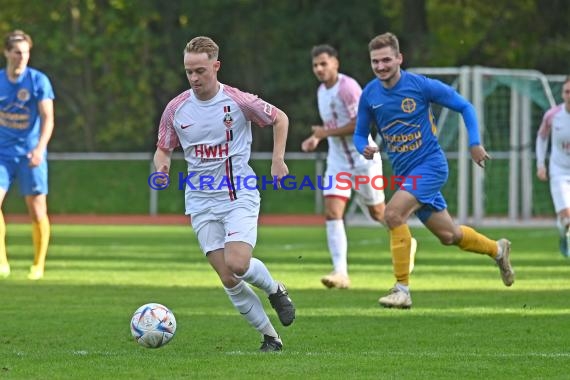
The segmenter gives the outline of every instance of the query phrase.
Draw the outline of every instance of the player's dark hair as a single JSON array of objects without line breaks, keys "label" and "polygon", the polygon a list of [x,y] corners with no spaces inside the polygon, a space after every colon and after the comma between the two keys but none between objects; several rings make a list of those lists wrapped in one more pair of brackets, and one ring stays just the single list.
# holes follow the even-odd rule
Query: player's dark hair
[{"label": "player's dark hair", "polygon": [[311,51],[311,57],[314,58],[322,54],[326,54],[332,57],[338,58],[338,53],[336,49],[330,45],[326,44],[320,44],[322,45],[317,45],[312,48]]}]

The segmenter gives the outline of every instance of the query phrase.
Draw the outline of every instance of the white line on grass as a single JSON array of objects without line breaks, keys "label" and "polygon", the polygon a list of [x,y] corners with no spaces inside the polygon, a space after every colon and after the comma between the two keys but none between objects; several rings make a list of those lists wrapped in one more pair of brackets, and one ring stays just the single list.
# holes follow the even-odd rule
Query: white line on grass
[{"label": "white line on grass", "polygon": [[[426,352],[412,352],[408,351],[404,352],[385,351],[343,352],[308,352],[290,351],[288,350],[281,353],[283,355],[308,356],[331,357],[346,357],[347,355],[370,356],[376,357],[380,355],[384,357],[389,356],[412,356],[416,357],[437,358],[499,358],[497,357],[510,358],[539,357],[544,358],[570,358],[570,352],[554,352],[548,353],[542,352],[520,353],[507,353],[501,352],[484,354],[471,352],[452,352],[448,353]],[[261,354],[257,352],[229,351],[224,354],[230,356],[255,356]]]}]

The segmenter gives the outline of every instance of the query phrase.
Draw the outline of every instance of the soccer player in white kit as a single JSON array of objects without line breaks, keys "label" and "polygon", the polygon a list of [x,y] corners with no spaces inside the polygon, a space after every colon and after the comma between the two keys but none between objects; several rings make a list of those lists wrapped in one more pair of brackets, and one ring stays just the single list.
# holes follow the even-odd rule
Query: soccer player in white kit
[{"label": "soccer player in white kit", "polygon": [[[353,189],[347,187],[345,180],[351,179],[358,197],[357,201],[366,206],[370,217],[374,220],[383,223],[385,203],[385,196],[383,190],[375,189],[370,182],[366,184],[359,184],[358,189],[354,186],[354,177],[358,175],[366,176],[370,179],[376,176],[382,176],[382,163],[380,154],[376,153],[373,160],[367,160],[356,151],[352,140],[359,100],[362,90],[356,80],[347,75],[339,73],[338,53],[334,47],[325,44],[313,47],[311,52],[313,72],[321,83],[317,91],[318,109],[323,125],[312,126],[312,135],[303,141],[301,148],[307,152],[315,150],[321,140],[326,138],[328,143],[327,166],[324,178],[325,215],[327,240],[334,270],[320,280],[327,288],[348,288],[350,284],[347,260],[347,239],[343,217]],[[416,248],[412,245],[410,266],[412,270]],[[342,173],[342,183],[337,181],[338,173]],[[373,138],[369,136],[370,145],[375,145]]]},{"label": "soccer player in white kit", "polygon": [[[550,177],[550,191],[557,215],[557,224],[560,235],[560,250],[563,256],[570,257],[570,77],[567,77],[563,85],[562,92],[563,103],[548,110],[544,115],[538,133],[536,144],[537,170],[537,177],[544,182]],[[551,138],[551,152],[549,162],[548,173],[545,165],[545,161],[549,138]]]},{"label": "soccer player in white kit", "polygon": [[283,284],[275,281],[263,262],[251,255],[256,243],[260,196],[253,182],[245,185],[239,182],[244,178],[252,178],[256,175],[248,164],[252,143],[251,122],[261,126],[273,125],[274,144],[271,171],[272,178],[280,179],[288,174],[288,168],[284,161],[285,148],[289,122],[285,113],[256,96],[218,82],[217,75],[221,64],[218,58],[219,48],[211,38],[200,36],[189,41],[184,50],[184,66],[191,89],[184,91],[169,102],[162,116],[159,127],[157,147],[154,157],[155,168],[167,176],[171,163],[171,156],[174,148],[181,146],[188,166],[185,194],[186,214],[191,216],[191,223],[203,252],[218,275],[231,302],[253,327],[263,335],[261,351],[281,351],[282,341],[269,319],[259,298],[249,285],[255,286],[265,291],[282,324],[287,327],[295,319],[295,308]]}]

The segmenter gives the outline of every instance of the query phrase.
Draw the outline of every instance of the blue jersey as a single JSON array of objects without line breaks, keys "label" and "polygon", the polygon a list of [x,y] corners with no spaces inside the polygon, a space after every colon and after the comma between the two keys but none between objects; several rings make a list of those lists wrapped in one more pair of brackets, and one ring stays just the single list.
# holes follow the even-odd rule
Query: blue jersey
[{"label": "blue jersey", "polygon": [[468,130],[469,146],[479,145],[478,126],[474,107],[451,87],[439,81],[401,70],[401,77],[393,88],[385,88],[379,79],[375,79],[369,82],[364,89],[360,99],[354,136],[354,142],[357,149],[361,154],[368,143],[369,127],[374,122],[383,141],[383,146],[391,162],[395,175],[407,176],[415,167],[428,160],[440,162],[443,166],[447,167],[447,161],[437,139],[435,119],[431,107],[431,103],[436,103],[461,113]]},{"label": "blue jersey", "polygon": [[45,74],[37,70],[27,67],[14,84],[9,80],[5,69],[0,70],[0,156],[23,156],[35,148],[39,140],[41,130],[38,102],[45,99],[54,99],[54,94],[51,83]]}]

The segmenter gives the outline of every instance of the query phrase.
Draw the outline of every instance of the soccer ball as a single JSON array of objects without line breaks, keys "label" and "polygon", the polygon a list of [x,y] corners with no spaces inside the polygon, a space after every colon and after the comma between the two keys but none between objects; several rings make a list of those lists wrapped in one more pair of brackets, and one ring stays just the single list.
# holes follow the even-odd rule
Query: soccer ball
[{"label": "soccer ball", "polygon": [[177,326],[175,317],[171,310],[165,306],[157,303],[148,303],[138,308],[135,312],[132,318],[130,327],[132,335],[139,344],[147,348],[158,348],[168,343],[173,338]]}]

